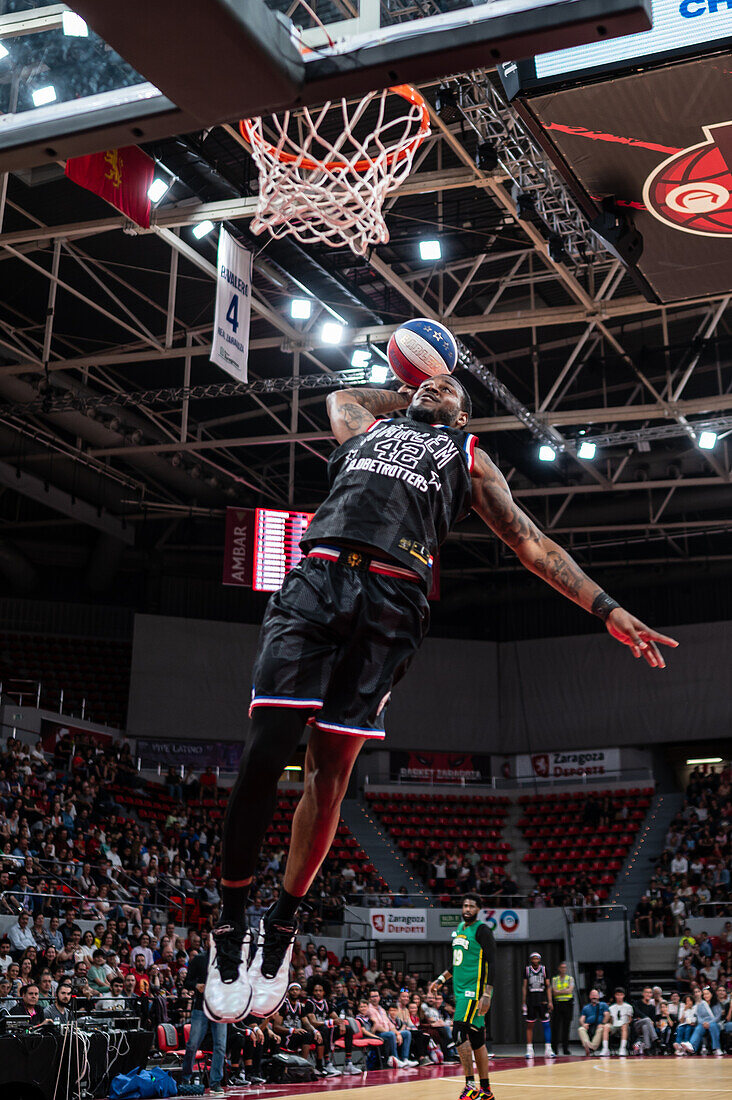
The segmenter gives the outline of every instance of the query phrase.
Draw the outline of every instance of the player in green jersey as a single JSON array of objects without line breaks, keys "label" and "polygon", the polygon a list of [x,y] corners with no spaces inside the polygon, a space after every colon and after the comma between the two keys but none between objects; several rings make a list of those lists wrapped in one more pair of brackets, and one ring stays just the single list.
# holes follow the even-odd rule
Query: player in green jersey
[{"label": "player in green jersey", "polygon": [[[453,1031],[465,1077],[465,1086],[459,1100],[494,1100],[489,1081],[489,1058],[486,1046],[485,1017],[491,1006],[496,960],[496,946],[493,934],[486,924],[478,919],[482,901],[477,894],[466,894],[462,903],[462,921],[452,936],[453,959],[452,970],[443,972],[429,989],[436,993],[452,976],[455,1001],[455,1011]],[[478,1072],[480,1086],[476,1086],[473,1060]]]}]

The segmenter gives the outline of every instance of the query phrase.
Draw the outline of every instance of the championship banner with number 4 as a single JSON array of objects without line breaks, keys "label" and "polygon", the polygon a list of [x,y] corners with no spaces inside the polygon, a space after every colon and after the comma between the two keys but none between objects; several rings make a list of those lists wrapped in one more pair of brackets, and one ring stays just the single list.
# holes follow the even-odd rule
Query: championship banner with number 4
[{"label": "championship banner with number 4", "polygon": [[252,253],[232,237],[222,226],[220,230],[218,249],[214,332],[210,360],[238,381],[247,382],[247,367],[250,321],[251,297]]}]

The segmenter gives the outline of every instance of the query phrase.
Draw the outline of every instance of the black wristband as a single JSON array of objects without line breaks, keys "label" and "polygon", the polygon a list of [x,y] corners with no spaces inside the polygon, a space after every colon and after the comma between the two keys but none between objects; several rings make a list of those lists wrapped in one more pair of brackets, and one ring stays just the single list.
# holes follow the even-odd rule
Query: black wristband
[{"label": "black wristband", "polygon": [[617,602],[609,596],[604,591],[600,591],[594,598],[591,609],[592,613],[605,622],[612,611],[621,606]]}]

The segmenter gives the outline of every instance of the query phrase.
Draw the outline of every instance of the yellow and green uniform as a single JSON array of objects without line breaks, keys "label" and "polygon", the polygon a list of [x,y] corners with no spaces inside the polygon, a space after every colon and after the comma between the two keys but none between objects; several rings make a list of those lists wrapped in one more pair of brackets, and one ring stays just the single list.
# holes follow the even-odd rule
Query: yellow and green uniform
[{"label": "yellow and green uniform", "polygon": [[486,924],[480,921],[476,921],[471,924],[460,923],[452,938],[452,976],[455,1001],[455,1021],[465,1023],[477,1028],[484,1027],[485,1017],[478,1014],[478,1006],[487,984],[492,986],[495,967],[495,940],[493,934]]}]

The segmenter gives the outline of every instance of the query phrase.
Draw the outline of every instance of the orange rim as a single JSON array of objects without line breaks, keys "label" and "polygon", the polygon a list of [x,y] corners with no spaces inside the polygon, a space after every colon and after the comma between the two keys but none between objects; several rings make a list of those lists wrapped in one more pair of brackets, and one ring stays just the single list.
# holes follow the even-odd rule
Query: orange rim
[{"label": "orange rim", "polygon": [[[373,165],[374,161],[367,156],[351,165],[346,161],[319,161],[280,150],[259,136],[253,128],[253,121],[247,118],[239,121],[240,134],[253,146],[257,146],[282,162],[289,164],[297,162],[305,169],[316,171],[325,169],[334,170],[351,166],[353,171],[361,173],[368,171]],[[406,84],[387,88],[389,92],[398,95],[411,104],[419,107],[421,112],[420,130],[402,147],[389,155],[386,160],[387,166],[403,160],[415,150],[429,134],[430,128],[429,112],[425,99],[414,87]]]}]

